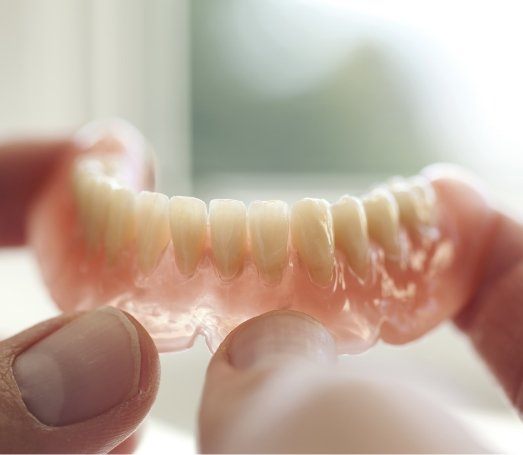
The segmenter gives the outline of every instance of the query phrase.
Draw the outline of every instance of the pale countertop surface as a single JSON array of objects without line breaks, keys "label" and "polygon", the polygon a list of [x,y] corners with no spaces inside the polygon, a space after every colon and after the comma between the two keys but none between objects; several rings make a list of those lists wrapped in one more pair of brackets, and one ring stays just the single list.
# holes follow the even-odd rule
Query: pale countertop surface
[{"label": "pale countertop surface", "polygon": [[[358,375],[385,376],[411,383],[428,391],[452,409],[496,452],[520,453],[523,446],[523,433],[521,423],[515,412],[508,405],[502,393],[463,337],[451,325],[444,325],[418,342],[402,347],[379,345],[364,355],[343,358],[342,362]],[[204,343],[200,342],[190,350],[178,353],[162,355],[162,379],[158,398],[146,423],[145,437],[139,449],[142,454],[166,449],[178,453],[191,453],[196,450],[195,439],[196,417],[205,371],[210,355]],[[58,314],[40,278],[38,269],[28,249],[7,249],[0,252],[0,299],[5,309],[0,320],[0,336],[5,337],[40,321]]]}]

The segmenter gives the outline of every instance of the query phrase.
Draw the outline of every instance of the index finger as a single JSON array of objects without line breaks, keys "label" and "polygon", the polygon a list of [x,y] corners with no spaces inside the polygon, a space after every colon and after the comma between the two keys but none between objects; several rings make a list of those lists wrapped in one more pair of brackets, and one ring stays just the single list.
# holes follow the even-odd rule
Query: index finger
[{"label": "index finger", "polygon": [[507,395],[519,412],[523,413],[523,225],[508,216],[500,214],[497,223],[486,258],[486,267],[480,284],[473,298],[456,319],[457,325],[467,334],[477,351],[481,355],[504,389]]},{"label": "index finger", "polygon": [[48,140],[37,140],[17,141],[0,144],[0,246],[13,246],[25,243],[25,233],[26,217],[28,209],[35,196],[62,157],[72,146],[72,141],[65,139]]}]

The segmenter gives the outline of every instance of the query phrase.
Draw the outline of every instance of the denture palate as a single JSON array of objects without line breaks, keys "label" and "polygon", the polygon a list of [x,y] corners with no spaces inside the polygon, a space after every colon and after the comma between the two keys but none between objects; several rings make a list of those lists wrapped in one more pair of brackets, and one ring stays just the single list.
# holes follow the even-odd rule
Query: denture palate
[{"label": "denture palate", "polygon": [[474,238],[468,235],[467,223],[481,226],[480,200],[469,210],[466,196],[449,184],[420,177],[393,179],[359,195],[344,195],[333,202],[308,197],[289,204],[279,200],[244,202],[227,199],[213,199],[207,204],[198,198],[176,195],[171,198],[152,189],[152,169],[142,137],[128,125],[115,128],[113,122],[109,128],[92,128],[82,135],[81,155],[72,155],[60,165],[32,209],[27,231],[53,299],[64,310],[87,310],[102,305],[111,305],[134,314],[154,338],[159,349],[166,351],[188,348],[199,333],[203,335],[212,350],[241,322],[270,310],[283,309],[302,311],[324,324],[333,334],[341,353],[363,352],[380,338],[388,342],[399,343],[414,339],[457,311],[465,300],[481,251],[488,225]]},{"label": "denture palate", "polygon": [[402,251],[399,240],[400,222],[410,229],[432,223],[435,198],[429,183],[420,177],[393,180],[389,184],[378,187],[360,198],[346,195],[331,205],[325,200],[308,198],[297,201],[290,209],[284,201],[256,201],[250,204],[248,210],[242,202],[228,199],[214,199],[210,203],[208,212],[204,201],[191,197],[175,196],[170,199],[164,194],[147,191],[137,192],[127,187],[118,176],[116,165],[91,158],[78,161],[74,175],[74,186],[80,220],[85,232],[85,239],[88,249],[96,249],[103,245],[109,263],[116,261],[120,251],[135,240],[140,270],[145,274],[153,273],[168,245],[172,242],[176,266],[182,275],[189,277],[195,273],[209,246],[213,266],[222,281],[230,281],[242,273],[246,257],[249,252],[262,280],[267,284],[276,285],[280,282],[290,259],[291,246],[295,249],[299,260],[307,270],[311,281],[320,287],[329,285],[333,279],[336,249],[340,252],[355,275],[362,279],[366,278],[372,241],[382,248],[386,257],[396,260]]},{"label": "denture palate", "polygon": [[103,305],[111,305],[135,316],[153,338],[160,351],[187,349],[200,334],[212,350],[217,349],[224,337],[244,321],[272,310],[301,311],[323,324],[332,335],[340,354],[361,353],[380,340],[395,344],[412,341],[461,311],[482,278],[492,243],[496,240],[498,214],[481,191],[461,177],[448,177],[441,170],[430,168],[423,171],[426,177],[395,179],[360,195],[344,195],[332,202],[308,197],[288,205],[282,201],[256,201],[246,205],[240,201],[217,199],[209,202],[178,195],[172,197],[153,191],[154,170],[142,136],[133,127],[111,121],[108,125],[95,125],[74,136],[70,154],[60,161],[30,208],[27,224],[28,242],[34,251],[51,296],[62,311],[87,311]]}]

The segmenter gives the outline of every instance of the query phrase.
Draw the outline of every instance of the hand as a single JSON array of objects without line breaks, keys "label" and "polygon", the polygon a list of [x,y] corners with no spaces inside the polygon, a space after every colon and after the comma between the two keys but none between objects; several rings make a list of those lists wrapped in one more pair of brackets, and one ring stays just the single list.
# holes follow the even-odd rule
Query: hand
[{"label": "hand", "polygon": [[[150,337],[140,324],[129,315],[113,308],[104,308],[93,312],[64,315],[37,325],[7,340],[0,342],[0,453],[84,452],[89,453],[109,451],[124,441],[133,433],[150,409],[156,396],[159,380],[159,363],[157,351]],[[25,217],[31,202],[64,154],[71,153],[71,144],[64,140],[6,145],[0,148],[0,246],[24,244],[25,240]],[[127,452],[132,451],[136,438],[130,438],[117,449]]]}]

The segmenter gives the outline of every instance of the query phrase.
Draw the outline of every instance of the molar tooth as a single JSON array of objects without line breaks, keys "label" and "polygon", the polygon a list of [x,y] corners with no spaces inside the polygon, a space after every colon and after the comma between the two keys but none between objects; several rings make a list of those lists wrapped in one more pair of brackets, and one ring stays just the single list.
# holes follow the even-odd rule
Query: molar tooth
[{"label": "molar tooth", "polygon": [[134,237],[135,231],[135,193],[131,190],[127,188],[114,188],[110,194],[108,205],[108,213],[106,230],[105,235],[105,247],[108,260],[112,263],[122,248]]},{"label": "molar tooth", "polygon": [[243,202],[226,199],[215,199],[210,202],[209,209],[209,215],[210,233],[213,261],[216,268],[221,278],[225,280],[231,280],[239,273],[242,267],[246,248],[246,208]]},{"label": "molar tooth", "polygon": [[88,219],[88,209],[91,187],[93,183],[93,179],[97,177],[82,167],[76,166],[74,171],[73,184],[73,188],[78,216],[78,220],[84,228]]},{"label": "molar tooth", "polygon": [[390,191],[384,188],[377,188],[363,198],[363,204],[367,218],[369,236],[383,247],[386,255],[392,257],[398,257],[400,252],[399,237],[399,217],[398,206]]},{"label": "molar tooth", "polygon": [[97,248],[102,239],[106,227],[107,221],[109,201],[111,193],[116,186],[114,182],[104,177],[97,176],[93,176],[88,187],[88,193],[85,204],[85,216],[84,223],[86,235],[86,240],[87,246],[91,249]]},{"label": "molar tooth", "polygon": [[169,223],[169,218],[168,214],[169,206],[169,198],[164,194],[146,191],[141,191],[136,198],[136,224],[138,256],[138,264],[143,273],[147,274],[153,271],[170,240]]},{"label": "molar tooth", "polygon": [[331,209],[333,220],[335,244],[345,255],[347,261],[354,272],[363,279],[367,273],[369,254],[369,242],[367,226],[367,220],[363,205],[360,199],[349,196],[343,196],[339,201],[332,205]]},{"label": "molar tooth", "polygon": [[198,198],[177,196],[170,199],[170,227],[174,250],[176,263],[181,273],[188,276],[193,274],[204,253],[207,227],[207,211],[206,204]]},{"label": "molar tooth", "polygon": [[433,224],[435,221],[434,210],[436,202],[436,195],[433,187],[429,180],[422,176],[417,175],[408,179],[408,183],[411,187],[411,191],[416,195],[419,206],[419,218],[423,224]]},{"label": "molar tooth", "polygon": [[90,224],[91,218],[91,213],[97,204],[92,203],[96,201],[97,194],[92,195],[98,191],[98,187],[101,181],[109,182],[113,185],[116,185],[116,180],[105,174],[103,164],[99,159],[83,157],[75,162],[73,170],[73,188],[80,221],[85,225]]},{"label": "molar tooth", "polygon": [[394,197],[398,206],[401,221],[408,227],[415,227],[421,223],[420,214],[420,207],[418,194],[412,190],[412,189],[405,181],[397,180],[395,182],[389,185],[389,189]]},{"label": "molar tooth", "polygon": [[432,219],[433,200],[433,191],[429,182],[425,182],[423,178],[413,178],[408,181],[401,179],[397,179],[390,184],[389,188],[395,199],[398,205],[400,214],[401,221],[407,226],[412,228],[421,225],[430,223]]},{"label": "molar tooth", "polygon": [[263,279],[271,284],[276,284],[280,282],[286,265],[288,261],[289,212],[286,202],[274,200],[275,201],[255,201],[250,204],[248,212],[248,222],[252,256],[259,272]]},{"label": "molar tooth", "polygon": [[104,166],[102,162],[99,158],[87,157],[83,157],[78,159],[75,163],[75,168],[76,172],[89,174],[93,175],[100,176],[104,175]]},{"label": "molar tooth", "polygon": [[301,259],[307,267],[312,281],[321,286],[329,284],[332,279],[334,264],[334,249],[332,219],[328,204],[325,200],[306,198],[295,203],[292,209],[290,222],[292,241]]}]

